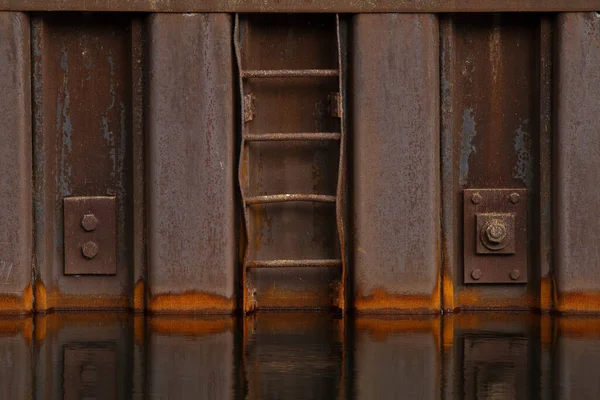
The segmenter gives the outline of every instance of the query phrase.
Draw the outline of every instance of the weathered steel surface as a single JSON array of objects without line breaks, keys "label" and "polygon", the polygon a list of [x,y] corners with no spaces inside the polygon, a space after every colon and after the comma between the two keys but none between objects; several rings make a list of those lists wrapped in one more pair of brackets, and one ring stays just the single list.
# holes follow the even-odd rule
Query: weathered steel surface
[{"label": "weathered steel surface", "polygon": [[360,312],[425,313],[440,312],[440,261],[439,108],[439,72],[438,21],[435,15],[378,14],[354,16],[352,31],[353,42],[352,77],[351,141],[353,160],[353,226],[354,306]]},{"label": "weathered steel surface", "polygon": [[180,312],[231,313],[235,308],[235,283],[237,266],[234,194],[234,104],[232,41],[232,18],[226,14],[157,14],[150,17],[148,31],[149,70],[148,89],[147,137],[148,161],[147,165],[149,288],[148,309],[154,312]]},{"label": "weathered steel surface", "polygon": [[593,11],[600,8],[599,0],[484,0],[381,0],[375,1],[353,0],[246,0],[242,1],[236,0],[0,0],[0,10],[51,11],[134,11],[157,12],[326,12],[334,13],[407,12],[413,13],[436,12],[486,12],[531,11]]},{"label": "weathered steel surface", "polygon": [[71,399],[94,398],[131,398],[132,383],[138,378],[134,376],[141,372],[133,369],[133,349],[141,344],[133,341],[133,316],[126,314],[101,313],[96,315],[88,314],[52,314],[48,316],[39,316],[35,318],[35,360],[35,398],[58,398]]},{"label": "weathered steel surface", "polygon": [[[240,17],[236,37],[241,84],[241,108],[244,112],[239,174],[246,227],[246,250],[244,266],[270,266],[273,260],[277,266],[303,266],[297,269],[259,268],[243,269],[242,276],[245,312],[255,308],[304,308],[343,307],[342,272],[344,265],[339,237],[343,234],[342,206],[343,164],[344,131],[342,120],[331,115],[331,94],[341,92],[341,54],[338,21],[335,15],[247,15]],[[314,133],[340,133],[339,140],[267,141],[248,140],[252,135],[291,134],[295,132]],[[259,74],[254,71],[268,71]]]},{"label": "weathered steel surface", "polygon": [[[443,308],[447,310],[460,309],[528,309],[540,307],[540,266],[539,255],[541,220],[539,216],[540,210],[547,210],[547,185],[544,197],[540,197],[540,140],[548,141],[550,131],[545,124],[541,130],[541,121],[548,122],[547,91],[541,92],[541,87],[547,88],[548,70],[540,67],[540,53],[547,59],[546,45],[541,49],[540,39],[542,30],[539,15],[511,14],[467,15],[444,16],[441,31],[442,83],[442,184]],[[463,190],[470,188],[528,188],[528,248],[527,285],[464,285],[463,280],[463,262],[462,245],[463,235],[462,212]]]},{"label": "weathered steel surface", "polygon": [[31,350],[33,331],[33,317],[16,318],[15,317],[0,319],[0,397],[3,399],[33,399],[34,385],[33,370],[34,364],[33,353]]},{"label": "weathered steel surface", "polygon": [[596,13],[582,14],[562,14],[558,17],[556,33],[556,61],[555,108],[556,112],[555,141],[555,206],[554,210],[555,242],[556,309],[565,312],[600,312],[600,275],[597,270],[600,263],[600,248],[597,243],[600,236],[600,220],[598,216],[600,205],[600,193],[598,186],[600,179],[600,93],[597,89],[600,85],[600,19]]},{"label": "weathered steel surface", "polygon": [[145,398],[156,399],[174,398],[181,399],[195,398],[200,399],[233,399],[239,390],[237,385],[241,384],[239,367],[241,363],[239,351],[241,335],[237,334],[234,317],[174,317],[157,316],[149,319],[148,336],[147,392]]},{"label": "weathered steel surface", "polygon": [[540,367],[541,339],[541,320],[539,316],[522,314],[469,314],[464,313],[443,318],[443,346],[441,350],[443,380],[444,384],[442,398],[455,398],[458,392],[461,398],[470,399],[486,398],[490,396],[497,396],[501,398],[519,399],[540,398],[541,388],[540,381],[550,371],[542,371]]},{"label": "weathered steel surface", "polygon": [[28,15],[19,13],[0,13],[0,94],[0,113],[2,120],[0,131],[0,206],[0,313],[28,313],[33,307],[33,295],[31,273],[33,247],[32,238],[32,166],[31,116],[30,61],[30,28]]},{"label": "weathered steel surface", "polygon": [[[104,309],[127,308],[132,306],[133,276],[132,272],[134,236],[143,232],[133,230],[133,212],[132,171],[134,163],[143,163],[142,159],[134,159],[132,152],[132,17],[128,15],[78,14],[47,14],[35,18],[33,25],[34,156],[36,239],[36,308],[42,311],[55,308],[72,309]],[[63,199],[78,196],[116,196],[117,269],[115,276],[67,276],[63,274],[64,262]]]},{"label": "weathered steel surface", "polygon": [[404,398],[437,399],[441,398],[442,371],[440,354],[441,340],[441,317],[370,317],[360,316],[353,322],[355,331],[354,336],[352,364],[355,399],[385,399]]},{"label": "weathered steel surface", "polygon": [[[464,193],[463,230],[464,248],[464,283],[527,283],[528,244],[527,229],[527,191],[523,189],[466,189]],[[502,240],[495,240],[494,233],[505,235]]]},{"label": "weathered steel surface", "polygon": [[553,349],[553,359],[552,378],[554,398],[561,399],[587,399],[600,398],[600,385],[598,385],[598,376],[597,372],[600,368],[600,322],[597,318],[579,317],[561,317],[555,321],[556,327],[556,337]]},{"label": "weathered steel surface", "polygon": [[343,319],[339,319],[330,313],[307,313],[303,312],[285,313],[260,313],[244,319],[244,324],[242,369],[244,382],[243,391],[247,400],[272,399],[275,392],[277,398],[296,399],[324,398],[329,399],[341,399],[350,398],[346,393],[346,380],[352,371],[346,362],[348,349],[345,340]]}]

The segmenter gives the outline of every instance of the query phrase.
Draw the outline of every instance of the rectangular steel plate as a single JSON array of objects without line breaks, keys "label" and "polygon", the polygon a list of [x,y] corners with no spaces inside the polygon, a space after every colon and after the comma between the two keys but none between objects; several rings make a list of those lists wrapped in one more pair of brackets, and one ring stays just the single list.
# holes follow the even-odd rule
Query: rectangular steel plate
[{"label": "rectangular steel plate", "polygon": [[85,343],[78,347],[65,347],[63,351],[63,384],[64,400],[74,399],[117,398],[117,351],[116,346],[102,343]]},{"label": "rectangular steel plate", "polygon": [[[464,283],[526,283],[528,271],[527,216],[527,189],[466,189],[464,193],[464,240]],[[507,232],[507,246],[499,250],[489,250],[483,243],[482,232],[486,223],[493,220],[500,220],[505,224]]]},{"label": "rectangular steel plate", "polygon": [[[73,197],[63,199],[64,205],[64,275],[116,275],[116,197]],[[91,241],[96,244],[98,249],[97,254],[91,259],[85,257],[82,252],[83,245]],[[96,228],[87,232],[82,225],[83,216],[93,214],[97,220]]]}]

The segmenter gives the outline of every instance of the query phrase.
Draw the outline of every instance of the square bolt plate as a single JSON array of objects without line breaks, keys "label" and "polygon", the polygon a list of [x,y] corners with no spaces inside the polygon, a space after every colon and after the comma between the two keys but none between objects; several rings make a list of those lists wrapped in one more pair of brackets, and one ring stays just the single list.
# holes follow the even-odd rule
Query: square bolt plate
[{"label": "square bolt plate", "polygon": [[463,202],[464,210],[463,221],[464,235],[463,239],[464,257],[464,284],[478,283],[526,283],[528,270],[527,203],[527,189],[465,189]]},{"label": "square bolt plate", "polygon": [[73,197],[63,199],[64,207],[64,275],[116,275],[116,197]]}]

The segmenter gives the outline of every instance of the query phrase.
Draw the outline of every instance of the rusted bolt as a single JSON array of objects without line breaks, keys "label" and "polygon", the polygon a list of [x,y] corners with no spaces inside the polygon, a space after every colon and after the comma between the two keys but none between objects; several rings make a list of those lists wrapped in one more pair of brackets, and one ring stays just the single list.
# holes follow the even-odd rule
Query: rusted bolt
[{"label": "rusted bolt", "polygon": [[510,274],[510,278],[513,280],[515,280],[519,279],[520,275],[520,274],[519,270],[515,269],[513,269]]},{"label": "rusted bolt", "polygon": [[488,241],[492,243],[499,244],[506,238],[507,232],[506,227],[502,221],[497,220],[493,220],[486,228],[486,234]]},{"label": "rusted bolt", "polygon": [[98,222],[98,221],[97,217],[93,214],[87,214],[85,215],[84,215],[81,222],[81,226],[82,226],[84,230],[89,231],[87,232],[92,231],[96,229]]},{"label": "rusted bolt", "polygon": [[519,202],[520,198],[519,194],[517,193],[512,193],[510,196],[510,200],[513,204],[517,204]]},{"label": "rusted bolt", "polygon": [[85,243],[84,243],[82,247],[82,253],[85,258],[89,259],[93,259],[97,254],[99,249],[97,244],[95,242],[89,241]]},{"label": "rusted bolt", "polygon": [[474,193],[472,196],[471,200],[473,204],[479,204],[481,202],[482,198],[480,194],[478,193]]},{"label": "rusted bolt", "polygon": [[479,280],[481,277],[481,273],[480,269],[476,269],[472,271],[471,276],[473,280]]}]

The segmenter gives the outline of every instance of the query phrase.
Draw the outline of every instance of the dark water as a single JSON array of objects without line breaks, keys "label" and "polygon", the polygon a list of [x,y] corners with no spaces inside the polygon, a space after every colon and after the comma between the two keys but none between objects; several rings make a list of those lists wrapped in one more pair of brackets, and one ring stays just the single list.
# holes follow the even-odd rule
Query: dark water
[{"label": "dark water", "polygon": [[56,314],[26,318],[0,318],[0,399],[127,399],[132,398],[171,399],[377,399],[600,399],[600,319],[509,314],[470,314],[425,318],[344,318],[324,313],[265,313],[245,318],[223,317],[214,318],[140,317],[124,314]]}]

